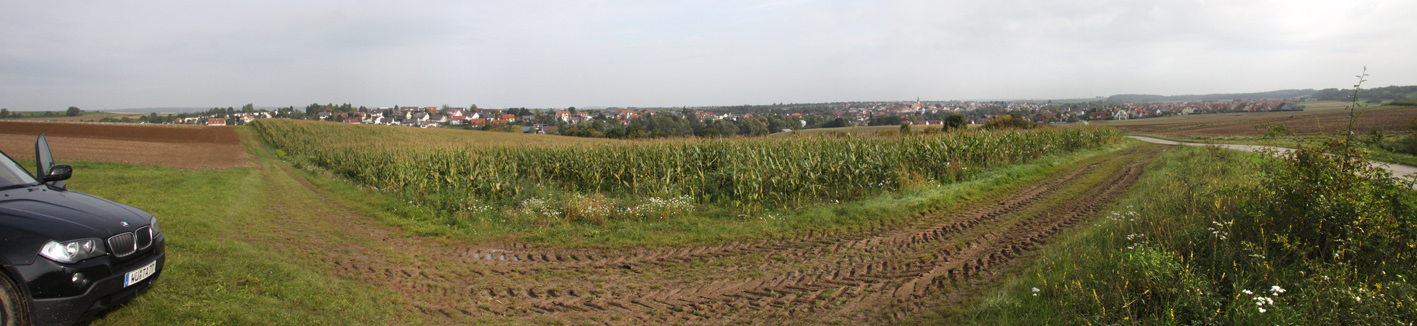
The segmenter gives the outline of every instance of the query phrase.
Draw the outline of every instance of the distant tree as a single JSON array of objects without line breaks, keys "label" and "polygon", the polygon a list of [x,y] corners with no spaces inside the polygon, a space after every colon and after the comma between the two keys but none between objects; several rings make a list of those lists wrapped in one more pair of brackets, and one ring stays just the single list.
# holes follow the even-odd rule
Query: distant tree
[{"label": "distant tree", "polygon": [[608,138],[623,138],[624,136],[623,130],[621,128],[611,127],[603,134]]},{"label": "distant tree", "polygon": [[1010,115],[1002,116],[991,119],[986,122],[984,128],[992,130],[995,129],[1016,128],[1023,129],[1028,129],[1034,127],[1034,123],[1027,121],[1011,113]]},{"label": "distant tree", "polygon": [[842,118],[836,118],[828,122],[821,127],[826,128],[831,128],[846,127],[852,125],[846,119]]},{"label": "distant tree", "polygon": [[242,112],[245,113],[254,113],[255,109],[254,110],[254,106],[252,103],[248,103],[242,107]]},{"label": "distant tree", "polygon": [[967,122],[965,116],[962,114],[955,112],[956,113],[951,113],[946,117],[944,122],[946,130],[951,130],[963,128],[966,126]]},{"label": "distant tree", "polygon": [[5,109],[0,109],[0,119],[8,118],[11,114],[11,113],[7,108]]},{"label": "distant tree", "polygon": [[644,129],[641,125],[633,124],[626,128],[625,137],[631,139],[638,139],[648,137],[649,135]]},{"label": "distant tree", "polygon": [[576,114],[577,110],[573,105],[572,107],[570,107],[566,110],[571,114]]},{"label": "distant tree", "polygon": [[68,116],[79,116],[82,112],[82,110],[76,107],[72,106],[67,109],[66,114]]},{"label": "distant tree", "polygon": [[900,124],[903,120],[901,116],[895,115],[875,115],[870,118],[868,125],[875,126],[881,126],[896,125]]}]

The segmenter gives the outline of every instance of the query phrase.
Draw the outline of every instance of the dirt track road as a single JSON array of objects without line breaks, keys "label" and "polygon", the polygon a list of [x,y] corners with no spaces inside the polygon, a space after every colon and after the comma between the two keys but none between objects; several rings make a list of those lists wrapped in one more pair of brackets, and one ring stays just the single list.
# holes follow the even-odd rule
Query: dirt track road
[{"label": "dirt track road", "polygon": [[[1150,143],[1169,145],[1202,146],[1210,146],[1249,152],[1257,152],[1265,150],[1275,151],[1281,153],[1287,153],[1293,149],[1289,148],[1255,145],[1221,144],[1208,144],[1179,142],[1142,136],[1127,136],[1127,137]],[[1394,175],[1410,179],[1417,178],[1417,167],[1391,163],[1372,161],[1373,164],[1390,172]]]},{"label": "dirt track road", "polygon": [[[322,230],[302,230],[302,226],[320,223],[290,223],[292,232],[306,234],[301,239],[370,238],[366,241],[341,241],[341,245],[311,243],[316,247],[332,246],[348,252],[321,257],[340,276],[388,288],[404,296],[407,311],[435,323],[459,324],[492,322],[598,324],[877,324],[894,322],[967,299],[989,282],[1059,233],[1098,214],[1135,182],[1160,149],[1155,147],[1115,156],[1021,189],[1001,201],[967,210],[938,212],[921,216],[915,224],[880,227],[871,232],[846,234],[815,234],[796,239],[737,242],[685,248],[644,248],[620,250],[542,248],[532,244],[511,243],[474,245],[417,237],[399,238],[397,230],[335,206],[324,223],[349,226]],[[291,176],[289,166],[269,171]],[[379,247],[354,248],[353,243],[374,243]],[[329,230],[360,230],[355,232],[321,235]],[[300,181],[307,192],[321,192]]]}]

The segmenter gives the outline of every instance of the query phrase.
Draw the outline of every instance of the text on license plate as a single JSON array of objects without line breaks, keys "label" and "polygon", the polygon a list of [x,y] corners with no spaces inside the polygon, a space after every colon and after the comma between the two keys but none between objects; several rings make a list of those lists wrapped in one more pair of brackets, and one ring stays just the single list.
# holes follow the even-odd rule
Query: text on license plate
[{"label": "text on license plate", "polygon": [[125,288],[144,280],[154,274],[156,270],[156,261],[154,261],[138,269],[125,274],[124,283]]}]

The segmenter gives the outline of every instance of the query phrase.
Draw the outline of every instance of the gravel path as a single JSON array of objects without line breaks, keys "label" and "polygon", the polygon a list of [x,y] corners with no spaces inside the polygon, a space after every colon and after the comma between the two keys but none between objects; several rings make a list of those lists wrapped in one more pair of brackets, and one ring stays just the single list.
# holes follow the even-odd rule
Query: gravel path
[{"label": "gravel path", "polygon": [[[1147,142],[1159,144],[1170,145],[1203,146],[1211,146],[1243,151],[1250,152],[1256,152],[1267,149],[1277,151],[1281,153],[1286,153],[1294,149],[1289,148],[1268,146],[1254,145],[1220,144],[1209,144],[1178,142],[1174,141],[1142,136],[1127,136],[1127,137]],[[1375,165],[1389,171],[1395,175],[1410,179],[1417,178],[1417,167],[1376,161],[1372,161]]]}]

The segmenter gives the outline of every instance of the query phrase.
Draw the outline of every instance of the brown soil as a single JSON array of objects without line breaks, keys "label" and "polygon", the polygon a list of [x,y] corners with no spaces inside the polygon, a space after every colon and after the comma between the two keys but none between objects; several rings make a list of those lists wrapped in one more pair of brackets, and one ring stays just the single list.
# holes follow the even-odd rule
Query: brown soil
[{"label": "brown soil", "polygon": [[[1348,124],[1348,110],[1328,110],[1315,112],[1279,112],[1208,114],[1166,118],[1117,121],[1109,122],[1104,124],[1129,132],[1167,137],[1261,136],[1266,132],[1262,124],[1286,125],[1294,135],[1304,136],[1325,135],[1333,135],[1345,129]],[[1417,107],[1382,107],[1362,110],[1355,122],[1355,131],[1363,135],[1377,129],[1389,134],[1403,134],[1413,132],[1409,127],[1412,120],[1417,117]]]},{"label": "brown soil", "polygon": [[41,133],[45,134],[57,161],[77,160],[163,166],[191,169],[216,169],[249,166],[248,159],[233,127],[179,126],[69,123],[19,122],[0,122],[0,150],[15,160],[34,160],[34,139]]},{"label": "brown soil", "polygon": [[[360,230],[336,238],[363,238],[378,245],[325,255],[323,261],[345,277],[382,285],[403,294],[410,312],[440,323],[459,324],[498,320],[520,323],[558,322],[580,324],[821,324],[825,323],[876,324],[900,321],[920,311],[954,303],[978,293],[978,285],[992,281],[999,273],[1068,227],[1093,217],[1136,180],[1156,151],[1135,151],[1026,188],[997,203],[965,212],[940,212],[920,217],[917,224],[888,227],[865,233],[809,235],[795,240],[757,241],[672,249],[592,250],[546,249],[524,244],[472,246],[436,239],[396,236],[397,231],[343,210],[329,215],[330,223],[346,225],[343,230]],[[334,244],[314,244],[320,247],[348,247]],[[307,183],[307,190],[320,193]],[[342,240],[344,244],[362,241]]]}]

